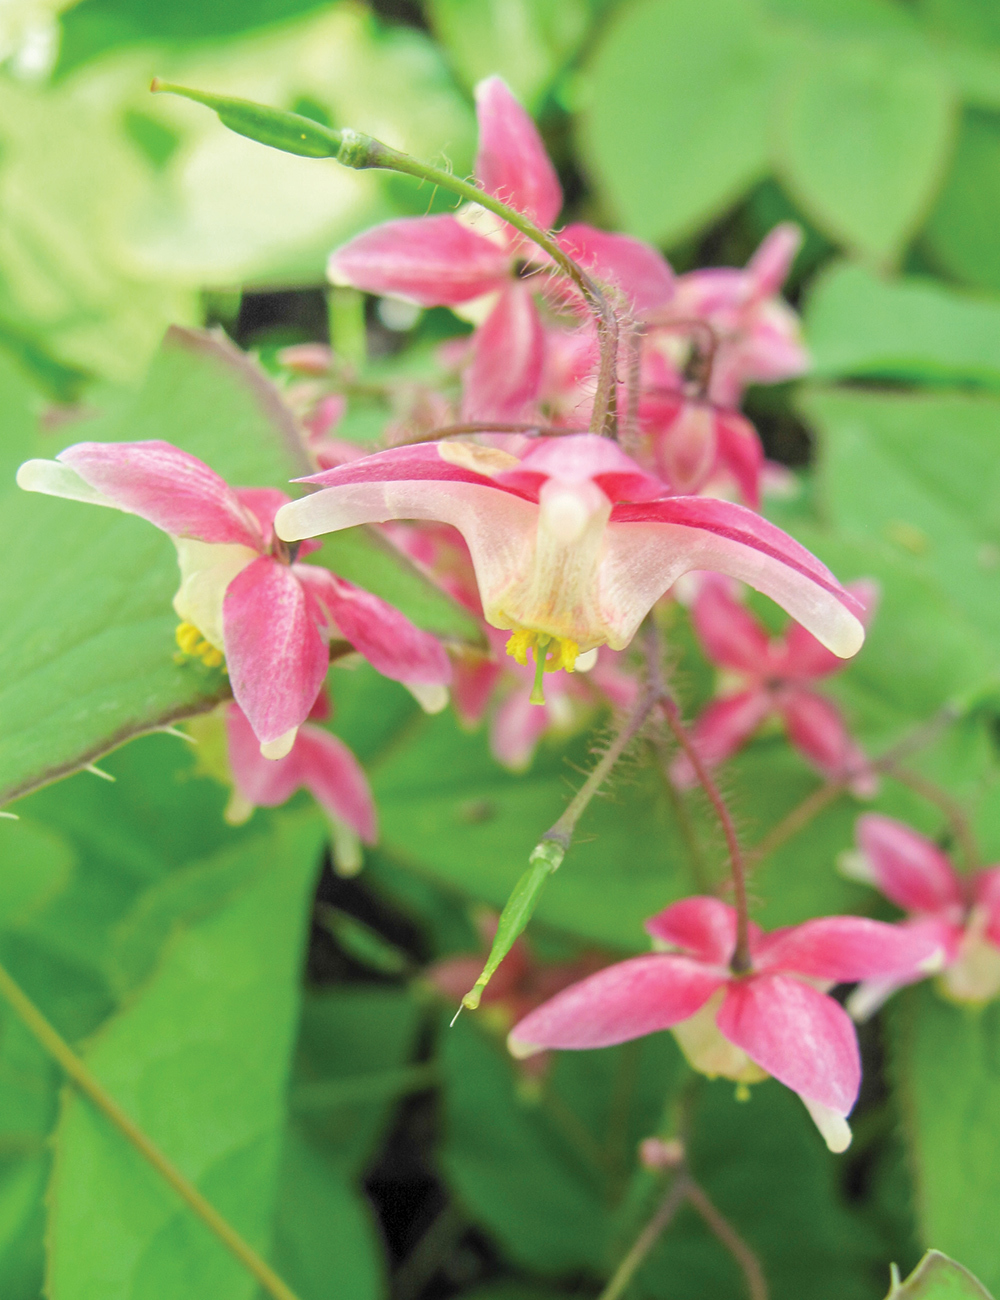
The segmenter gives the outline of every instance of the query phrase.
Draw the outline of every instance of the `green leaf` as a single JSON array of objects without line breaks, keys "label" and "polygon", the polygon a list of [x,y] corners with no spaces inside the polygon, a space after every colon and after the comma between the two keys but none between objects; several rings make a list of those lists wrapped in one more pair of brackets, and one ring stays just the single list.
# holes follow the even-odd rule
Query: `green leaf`
[{"label": "green leaf", "polygon": [[804,41],[779,110],[777,164],[780,176],[804,211],[824,232],[878,264],[892,263],[918,228],[943,177],[953,133],[954,106],[949,79],[917,38],[886,32],[879,38],[874,32],[868,37],[854,36],[837,40],[825,36]]},{"label": "green leaf", "polygon": [[[85,1054],[87,1064],[124,1109],[255,1247],[266,1250],[280,1157],[285,1086],[296,1021],[304,913],[315,875],[323,833],[319,817],[278,818],[274,833],[243,850],[246,888],[225,906],[176,933],[159,969],[127,1008],[107,1024]],[[57,1131],[55,1171],[51,1188],[47,1293],[54,1300],[100,1295],[106,1300],[146,1300],[172,1293],[214,1300],[255,1295],[256,1283],[88,1100],[69,1093]]]},{"label": "green leaf", "polygon": [[762,23],[753,0],[649,0],[619,9],[609,21],[586,73],[580,141],[583,160],[610,209],[630,233],[655,242],[677,240],[726,208],[767,171],[767,131],[774,62],[774,36]]},{"label": "green leaf", "polygon": [[328,1300],[333,1289],[352,1300],[379,1300],[384,1290],[381,1242],[367,1206],[341,1170],[331,1165],[311,1144],[297,1127],[290,1126],[286,1139],[277,1197],[278,1207],[275,1222],[274,1266],[300,1300]]},{"label": "green leaf", "polygon": [[886,1300],[991,1300],[989,1294],[967,1270],[940,1252],[932,1250],[927,1252],[918,1266],[904,1282],[894,1281]]},{"label": "green leaf", "polygon": [[1000,122],[996,114],[969,111],[964,116],[948,178],[927,223],[925,238],[931,257],[946,271],[969,284],[997,292],[1000,288],[1000,253],[994,235],[1000,218]]},{"label": "green leaf", "polygon": [[821,378],[878,378],[937,384],[975,384],[995,390],[1000,389],[1000,303],[961,294],[929,279],[910,277],[887,281],[858,266],[839,262],[820,277],[811,290],[805,317],[806,336],[814,364],[813,373]]},{"label": "green leaf", "polygon": [[581,43],[588,25],[589,9],[586,0],[484,0],[472,5],[466,0],[431,0],[428,9],[435,34],[447,51],[461,79],[470,87],[483,78],[493,74],[502,75],[517,97],[530,107],[534,106]]},{"label": "green leaf", "polygon": [[[892,1074],[899,1094],[910,1160],[917,1186],[917,1203],[923,1238],[963,1262],[993,1291],[1000,1289],[1000,1260],[995,1249],[993,1227],[1000,1212],[1000,1167],[994,1157],[995,1134],[1000,1123],[1000,1004],[995,1002],[983,1008],[953,1005],[943,1001],[929,984],[923,984],[892,1004],[890,1017]],[[941,1294],[971,1297],[980,1293],[967,1288]]]}]

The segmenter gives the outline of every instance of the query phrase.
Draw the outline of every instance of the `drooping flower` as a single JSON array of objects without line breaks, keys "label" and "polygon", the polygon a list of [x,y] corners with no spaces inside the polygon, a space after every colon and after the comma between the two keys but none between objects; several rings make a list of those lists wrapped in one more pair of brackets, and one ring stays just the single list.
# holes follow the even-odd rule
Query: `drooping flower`
[{"label": "drooping flower", "polygon": [[846,1119],[857,1099],[861,1072],[857,1040],[852,1022],[837,1002],[820,990],[837,983],[887,976],[935,961],[936,943],[909,929],[853,916],[828,916],[767,934],[750,927],[751,971],[737,975],[731,968],[736,942],[736,913],[732,907],[713,897],[692,897],[672,905],[645,923],[659,951],[615,964],[562,991],[525,1017],[510,1033],[509,1046],[514,1055],[523,1057],[542,1049],[587,1049],[608,1046],[671,1028],[691,1065],[710,1077],[723,1076],[745,1086],[771,1075],[800,1095],[831,1150],[845,1150],[852,1138]]},{"label": "drooping flower", "polygon": [[233,489],[202,461],[164,441],[129,443],[79,443],[64,450],[55,461],[33,460],[21,465],[16,480],[23,489],[109,507],[144,518],[169,534],[177,549],[182,582],[172,604],[182,622],[177,637],[181,650],[218,666],[225,657],[234,696],[249,721],[266,757],[276,759],[290,753],[298,727],[307,718],[327,674],[331,638],[346,640],[386,676],[415,686],[441,689],[450,678],[450,664],[440,644],[383,601],[318,566],[296,561],[308,545],[293,552],[273,533],[274,514],[290,498],[272,488]]},{"label": "drooping flower", "polygon": [[[829,780],[846,780],[857,794],[865,798],[874,792],[874,779],[863,753],[850,736],[838,707],[813,689],[813,683],[843,668],[843,663],[802,626],[794,623],[782,637],[773,638],[737,598],[730,583],[713,575],[705,575],[692,605],[692,622],[706,656],[729,676],[726,692],[707,706],[692,728],[692,739],[705,763],[713,767],[735,754],[769,717],[779,717],[793,746]],[[689,759],[682,754],[676,758],[670,772],[676,785],[688,789],[698,781]],[[873,608],[875,593],[870,583],[854,583],[848,587],[866,620]]]},{"label": "drooping flower", "polygon": [[[233,702],[226,711],[228,761],[236,792],[227,810],[227,820],[237,824],[248,817],[256,806],[275,807],[284,803],[301,788],[307,790],[327,813],[335,827],[334,848],[341,870],[360,867],[358,843],[373,844],[377,837],[377,816],[368,782],[356,759],[347,746],[329,731],[308,722],[300,726],[290,752],[276,761],[261,756],[259,744],[250,723],[238,705]],[[325,700],[322,691],[317,701]],[[310,716],[317,717],[315,706]]]},{"label": "drooping flower", "polygon": [[[937,845],[905,824],[880,814],[868,813],[859,818],[856,829],[858,851],[841,863],[845,873],[873,885],[908,914],[900,926],[937,944],[945,957],[939,984],[947,996],[957,1001],[983,1003],[1000,995],[1000,865],[960,875]],[[925,977],[926,971],[917,966],[891,977],[867,979],[852,994],[847,1006],[856,1019],[865,1020],[898,988]]]},{"label": "drooping flower", "polygon": [[[789,222],[770,231],[745,268],[718,267],[702,268],[678,277],[670,304],[656,316],[657,323],[670,325],[657,336],[654,329],[651,343],[660,343],[669,356],[691,321],[709,327],[713,341],[711,375],[706,397],[725,408],[737,408],[747,383],[774,383],[797,376],[807,370],[810,358],[802,342],[798,317],[778,294],[801,242],[801,230]],[[699,334],[691,330],[691,338],[704,350]]]},{"label": "drooping flower", "polygon": [[[397,219],[368,230],[334,252],[329,261],[329,278],[373,293],[395,295],[427,306],[442,305],[461,309],[477,321],[465,384],[464,416],[469,419],[515,420],[529,415],[539,392],[545,354],[543,326],[534,298],[535,286],[523,273],[526,267],[548,272],[552,265],[537,246],[492,214],[474,204],[459,214]],[[480,137],[474,172],[484,191],[511,206],[545,229],[553,225],[563,204],[559,180],[533,122],[500,78],[492,77],[476,86],[476,98]],[[637,240],[576,225],[565,229],[558,238],[561,245],[599,279],[612,283],[638,311],[665,305],[673,289],[673,274],[660,254]]]},{"label": "drooping flower", "polygon": [[720,478],[730,478],[746,505],[756,509],[760,502],[760,481],[764,463],[763,449],[755,427],[740,413],[666,389],[654,389],[643,394],[639,404],[640,427],[648,448],[648,460],[652,469],[676,492],[687,494],[699,491]]},{"label": "drooping flower", "polygon": [[520,460],[495,448],[454,441],[391,449],[309,478],[323,490],[282,508],[275,520],[278,534],[291,541],[364,523],[403,519],[431,519],[452,524],[462,533],[472,557],[484,614],[490,625],[511,632],[506,650],[523,664],[534,650],[538,703],[542,672],[576,668],[578,659],[605,644],[616,650],[626,648],[647,611],[682,574],[694,569],[716,570],[741,579],[773,598],[836,655],[849,658],[863,643],[862,608],[817,559],[783,532],[744,507],[715,499],[664,495],[664,484],[643,470],[612,441],[593,435],[538,438]]}]

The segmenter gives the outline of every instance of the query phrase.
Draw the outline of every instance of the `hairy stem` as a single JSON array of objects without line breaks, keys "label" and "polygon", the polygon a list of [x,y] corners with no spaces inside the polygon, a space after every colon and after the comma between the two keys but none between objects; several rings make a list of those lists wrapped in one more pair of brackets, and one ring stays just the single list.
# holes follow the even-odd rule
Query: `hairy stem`
[{"label": "hairy stem", "polygon": [[462,423],[438,427],[426,433],[407,439],[399,445],[415,445],[451,437],[483,433],[522,434],[540,436],[565,436],[588,432],[585,428],[577,427],[551,426],[539,423],[484,421],[471,421]]},{"label": "hairy stem", "polygon": [[294,1293],[231,1225],[177,1169],[116,1102],[5,969],[0,964],[0,992],[31,1033],[74,1083],[110,1121],[274,1300],[297,1300]]}]

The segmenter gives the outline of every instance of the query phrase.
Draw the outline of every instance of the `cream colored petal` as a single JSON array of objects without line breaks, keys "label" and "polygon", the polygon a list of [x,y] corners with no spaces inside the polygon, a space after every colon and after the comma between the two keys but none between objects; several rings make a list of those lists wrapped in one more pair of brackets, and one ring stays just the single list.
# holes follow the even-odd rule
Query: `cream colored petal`
[{"label": "cream colored petal", "polygon": [[275,761],[285,757],[293,748],[299,727],[293,727],[273,741],[263,743],[259,746],[261,754],[264,758]]},{"label": "cream colored petal", "polygon": [[802,1096],[803,1102],[831,1152],[838,1154],[843,1152],[850,1146],[852,1139],[851,1130],[845,1118],[828,1107]]},{"label": "cream colored petal", "polygon": [[693,1068],[710,1078],[722,1077],[746,1084],[761,1082],[769,1077],[746,1053],[723,1036],[716,1023],[716,1015],[725,995],[725,989],[720,989],[693,1015],[671,1028],[686,1058]]},{"label": "cream colored petal", "polygon": [[222,619],[222,604],[226,589],[238,573],[258,558],[257,552],[243,545],[210,543],[184,538],[174,538],[181,575],[181,584],[173,600],[174,609],[181,620],[193,624],[215,648],[224,651]]},{"label": "cream colored petal", "polygon": [[441,712],[446,708],[449,701],[449,692],[446,686],[438,684],[403,683],[425,713],[430,714],[436,714]]},{"label": "cream colored petal", "polygon": [[70,466],[59,461],[37,459],[28,461],[19,466],[16,477],[17,485],[24,490],[55,496],[116,509],[121,509],[116,503],[92,487]]}]

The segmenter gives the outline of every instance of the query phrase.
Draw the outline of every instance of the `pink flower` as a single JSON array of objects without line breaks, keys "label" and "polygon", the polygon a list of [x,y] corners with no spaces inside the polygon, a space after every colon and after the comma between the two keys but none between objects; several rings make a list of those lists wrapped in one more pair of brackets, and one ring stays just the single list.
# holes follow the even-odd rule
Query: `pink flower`
[{"label": "pink flower", "polygon": [[763,449],[754,426],[739,413],[666,390],[652,390],[644,393],[639,406],[640,426],[649,446],[649,460],[653,469],[674,491],[685,494],[699,491],[712,481],[726,477],[733,481],[746,504],[755,509],[759,507],[761,475],[764,463]]},{"label": "pink flower", "polygon": [[[706,268],[687,273],[676,280],[676,290],[667,311],[658,313],[657,321],[685,322],[702,321],[712,329],[716,342],[708,397],[720,406],[736,408],[747,383],[771,383],[797,376],[808,368],[809,358],[802,341],[797,315],[777,294],[801,242],[801,231],[793,224],[782,224],[769,233],[745,268]],[[664,344],[669,348],[670,331],[665,331]],[[699,332],[691,331],[692,338],[701,343]]]},{"label": "pink flower", "polygon": [[[531,282],[519,274],[523,263],[548,270],[546,256],[512,227],[474,204],[457,214],[392,220],[360,235],[333,253],[329,263],[330,279],[374,293],[404,297],[425,306],[445,305],[465,311],[478,323],[465,385],[464,416],[469,419],[515,420],[529,414],[538,395],[544,362],[544,336]],[[562,205],[562,189],[534,124],[501,79],[492,76],[475,89],[480,135],[475,174],[483,189],[547,229],[555,222]],[[561,234],[560,243],[598,277],[617,285],[625,299],[642,309],[663,305],[672,293],[673,279],[669,266],[655,250],[631,238],[572,225]]]},{"label": "pink flower", "polygon": [[349,865],[361,865],[353,839],[372,845],[377,837],[376,813],[367,780],[352,752],[328,730],[307,723],[299,728],[291,749],[283,758],[272,760],[262,757],[256,735],[242,710],[234,703],[227,709],[226,724],[229,763],[236,793],[227,810],[227,819],[234,823],[245,820],[256,806],[273,807],[283,804],[300,789],[307,789],[328,814],[336,829],[335,845],[340,851],[342,867],[345,854]]},{"label": "pink flower", "polygon": [[612,1045],[670,1028],[692,1066],[711,1077],[720,1075],[748,1085],[771,1075],[799,1094],[831,1150],[844,1151],[852,1138],[846,1120],[858,1096],[861,1060],[851,1019],[821,988],[864,978],[889,976],[935,958],[935,943],[905,928],[847,915],[820,918],[766,935],[751,926],[752,971],[738,975],[730,969],[736,941],[735,909],[713,897],[692,897],[668,907],[645,924],[660,951],[619,962],[557,994],[518,1023],[509,1036],[510,1050],[520,1058],[542,1049],[588,1049]]},{"label": "pink flower", "polygon": [[[846,874],[872,884],[909,915],[901,927],[938,945],[945,961],[941,981],[945,994],[958,1001],[981,1003],[1000,995],[1000,865],[959,876],[943,852],[934,843],[901,822],[872,812],[859,818],[856,830],[859,851],[842,864]],[[916,964],[910,971],[861,983],[848,1002],[848,1009],[859,1020],[869,1017],[897,988],[923,978],[928,971]]]},{"label": "pink flower", "polygon": [[275,521],[280,536],[293,540],[364,523],[403,519],[431,519],[454,525],[463,536],[471,554],[485,617],[492,626],[512,632],[506,650],[523,664],[535,650],[537,702],[541,702],[541,672],[590,666],[577,661],[602,645],[623,650],[654,603],[685,571],[711,568],[740,578],[773,598],[814,633],[834,654],[848,658],[864,641],[860,605],[813,556],[784,533],[745,508],[715,499],[664,496],[664,484],[644,471],[612,441],[591,434],[537,439],[521,459],[494,448],[454,440],[392,449],[311,477],[323,490],[282,508]]},{"label": "pink flower", "polygon": [[226,659],[234,697],[248,719],[266,757],[276,759],[287,755],[326,678],[331,637],[345,639],[384,675],[419,687],[441,688],[450,678],[450,664],[440,644],[386,603],[318,566],[299,563],[272,531],[276,510],[290,499],[281,490],[267,488],[233,489],[203,462],[163,441],[111,444],[79,443],[63,451],[55,461],[33,460],[21,465],[16,481],[24,489],[115,508],[142,517],[169,534],[177,549],[182,582],[172,604],[182,621],[177,640],[183,650],[216,665]]},{"label": "pink flower", "polygon": [[[875,782],[862,752],[850,737],[838,707],[812,689],[812,683],[842,668],[844,664],[801,625],[793,625],[782,638],[773,638],[735,597],[730,584],[708,574],[700,587],[692,607],[693,624],[707,658],[733,677],[736,687],[709,704],[693,726],[692,739],[704,761],[713,767],[735,754],[769,717],[781,718],[791,744],[829,780],[847,780],[858,795],[871,796]],[[688,757],[679,754],[671,769],[674,783],[685,789],[698,781]],[[867,583],[854,583],[848,589],[855,598],[866,622],[874,603],[874,589]]]}]

